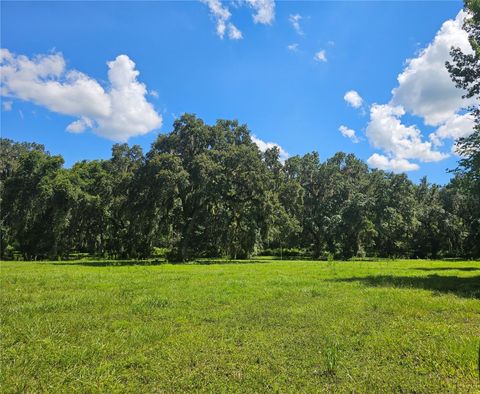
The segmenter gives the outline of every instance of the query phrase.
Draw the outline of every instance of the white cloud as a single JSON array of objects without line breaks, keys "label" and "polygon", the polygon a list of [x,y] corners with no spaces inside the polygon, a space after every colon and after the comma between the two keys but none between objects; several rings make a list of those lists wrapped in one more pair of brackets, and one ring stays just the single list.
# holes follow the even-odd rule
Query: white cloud
[{"label": "white cloud", "polygon": [[39,55],[31,59],[22,55],[17,56],[6,49],[1,49],[0,63],[2,95],[17,97],[23,100],[32,102],[46,107],[52,111],[69,115],[76,115],[80,113],[88,117],[107,116],[110,109],[110,104],[108,95],[100,84],[86,75],[75,70],[67,72],[65,62],[62,55],[58,53],[46,55]]},{"label": "white cloud", "polygon": [[375,147],[383,150],[390,156],[396,159],[416,159],[425,162],[432,162],[439,161],[449,156],[448,155],[434,150],[432,150],[432,143],[427,141],[423,141],[420,130],[415,125],[407,126],[403,124],[400,119],[405,113],[404,109],[400,106],[394,107],[387,104],[383,105],[373,104],[370,109],[370,120],[366,130],[366,134],[371,144]]},{"label": "white cloud", "polygon": [[238,40],[243,38],[243,36],[240,30],[237,29],[233,24],[229,23],[228,26],[228,35],[230,39],[234,40]]},{"label": "white cloud", "polygon": [[2,106],[3,110],[7,112],[12,110],[13,105],[12,101],[2,101]]},{"label": "white cloud", "polygon": [[430,140],[436,145],[439,146],[443,145],[443,140],[448,139],[453,139],[455,140],[459,138],[468,136],[473,132],[475,123],[472,115],[467,113],[468,114],[456,114],[451,117],[434,132],[429,135]]},{"label": "white cloud", "polygon": [[387,171],[400,172],[412,171],[420,169],[419,168],[418,164],[412,163],[405,159],[390,159],[385,156],[375,153],[367,159],[367,163],[372,167]]},{"label": "white cloud", "polygon": [[452,46],[461,48],[464,53],[472,53],[467,34],[462,28],[463,22],[466,15],[462,10],[454,20],[447,20],[443,24],[433,40],[417,57],[407,60],[406,68],[398,77],[399,86],[392,90],[392,105],[401,105],[410,113],[422,117],[427,125],[436,126],[448,121],[459,109],[466,105],[466,101],[462,97],[463,92],[454,85],[445,66],[445,62],[451,60],[450,51]]},{"label": "white cloud", "polygon": [[253,16],[254,23],[268,24],[272,24],[275,17],[275,4],[274,0],[244,0],[257,12]]},{"label": "white cloud", "polygon": [[[463,91],[454,85],[444,64],[451,60],[450,51],[452,47],[460,47],[463,52],[472,53],[467,34],[462,28],[466,14],[461,10],[455,19],[444,22],[431,43],[414,58],[407,60],[405,68],[398,76],[398,86],[392,90],[392,98],[390,103],[383,105],[373,104],[370,109],[370,120],[366,131],[368,139],[373,146],[383,150],[386,155],[373,155],[369,164],[383,168],[395,169],[397,171],[415,169],[416,164],[407,161],[411,159],[427,162],[444,160],[450,154],[436,150],[447,140],[452,140],[469,135],[473,130],[473,120],[470,114],[465,114],[462,108],[474,102],[462,99]],[[402,123],[401,118],[406,113],[420,117],[426,126],[437,126],[436,130],[429,135],[429,141],[425,141],[419,128],[415,125],[407,126]]]},{"label": "white cloud", "polygon": [[287,48],[289,51],[294,52],[298,52],[298,50],[299,44],[297,43],[293,43],[289,45],[288,44]]},{"label": "white cloud", "polygon": [[276,143],[270,142],[266,142],[258,138],[254,135],[251,136],[253,142],[256,144],[261,152],[265,152],[268,149],[272,149],[270,148],[276,147],[279,149],[280,153],[279,158],[280,156],[280,161],[283,162],[289,157],[289,155],[281,146]]},{"label": "white cloud", "polygon": [[77,120],[69,124],[66,128],[67,131],[73,133],[80,133],[84,132],[87,128],[91,128],[93,127],[93,123],[90,119],[86,118],[82,118],[82,119]]},{"label": "white cloud", "polygon": [[327,62],[326,51],[324,50],[320,50],[319,52],[315,53],[314,57],[314,61],[315,60],[319,62]]},{"label": "white cloud", "polygon": [[343,125],[342,124],[339,128],[339,130],[343,136],[349,138],[354,143],[358,143],[359,141],[359,140],[356,134],[355,130],[349,128]]},{"label": "white cloud", "polygon": [[363,103],[363,99],[362,98],[357,91],[353,90],[349,90],[351,91],[346,92],[344,96],[344,100],[351,106],[355,108],[359,108],[361,107]]},{"label": "white cloud", "polygon": [[[229,9],[219,0],[200,0],[209,7],[210,12],[216,22],[216,32],[219,37],[223,39],[226,32],[229,39],[238,40],[243,38],[242,32],[231,22],[232,15]],[[246,4],[254,10],[253,19],[254,23],[271,25],[275,17],[275,4],[274,0],[239,0],[233,4],[236,5],[242,5]]]},{"label": "white cloud", "polygon": [[297,33],[297,34],[302,35],[304,34],[300,24],[300,21],[304,18],[299,14],[293,14],[289,15],[289,21],[294,29]]},{"label": "white cloud", "polygon": [[115,141],[126,141],[129,137],[145,134],[161,126],[162,118],[146,99],[147,91],[146,86],[137,80],[139,73],[135,68],[135,63],[125,55],[120,55],[113,61],[107,63],[109,69],[108,73],[109,85],[106,89],[94,79],[76,70],[67,70],[65,61],[61,53],[53,53],[46,55],[39,55],[31,58],[21,55],[15,55],[6,49],[2,49],[0,62],[1,92],[3,96],[14,97],[40,105],[54,112],[79,118],[66,127],[69,132],[81,132],[88,128],[92,129],[96,134]]},{"label": "white cloud", "polygon": [[231,14],[228,8],[224,7],[220,1],[221,0],[200,0],[208,6],[210,11],[212,15],[216,21],[216,32],[219,37],[223,39],[226,31],[228,30],[228,34],[229,38],[234,39],[241,39],[242,37],[240,30],[238,30],[234,24],[230,22]]},{"label": "white cloud", "polygon": [[149,93],[149,95],[155,98],[159,98],[159,96],[158,91],[154,90],[150,90]]}]

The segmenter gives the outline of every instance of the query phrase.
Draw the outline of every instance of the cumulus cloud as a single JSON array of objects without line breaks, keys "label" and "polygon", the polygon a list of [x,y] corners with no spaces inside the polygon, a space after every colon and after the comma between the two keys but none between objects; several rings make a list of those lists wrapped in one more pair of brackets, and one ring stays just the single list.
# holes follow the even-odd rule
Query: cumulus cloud
[{"label": "cumulus cloud", "polygon": [[296,32],[297,34],[302,35],[304,34],[300,24],[300,21],[304,18],[299,14],[292,14],[290,15],[289,16],[289,21]]},{"label": "cumulus cloud", "polygon": [[44,106],[52,111],[69,115],[76,115],[80,112],[87,117],[107,116],[110,109],[110,104],[108,96],[102,86],[96,81],[84,74],[75,70],[67,72],[63,56],[57,53],[37,56],[31,59],[22,55],[17,56],[6,49],[1,49],[0,55],[1,85],[2,96],[10,96]]},{"label": "cumulus cloud", "polygon": [[367,163],[372,167],[380,169],[387,171],[392,171],[397,173],[411,171],[420,169],[418,165],[414,163],[412,163],[405,159],[390,159],[386,156],[375,153],[367,159]]},{"label": "cumulus cloud", "polygon": [[[451,60],[450,51],[452,47],[459,47],[465,53],[472,53],[467,34],[462,28],[466,14],[461,10],[455,19],[444,22],[432,41],[416,57],[407,60],[405,68],[398,76],[398,86],[392,90],[392,97],[390,103],[382,105],[375,104],[370,107],[370,120],[366,131],[368,139],[373,146],[384,151],[387,156],[375,154],[368,160],[371,166],[398,171],[408,171],[417,169],[418,165],[409,162],[410,159],[426,162],[438,161],[447,158],[449,154],[437,150],[445,141],[467,136],[473,132],[473,120],[470,114],[464,112],[464,108],[474,102],[462,98],[464,92],[454,85],[444,63]],[[436,130],[430,133],[426,141],[417,125],[404,125],[401,119],[406,113],[420,117],[426,126],[435,126]]]},{"label": "cumulus cloud", "polygon": [[426,125],[437,126],[449,120],[461,108],[468,103],[461,97],[465,92],[455,87],[445,66],[445,62],[451,60],[450,51],[452,46],[458,47],[465,53],[472,53],[467,34],[462,28],[463,22],[466,15],[462,10],[454,20],[449,20],[443,23],[432,42],[415,58],[407,60],[406,68],[398,76],[399,86],[392,90],[392,104],[396,106],[401,105],[407,112],[423,118]]},{"label": "cumulus cloud", "polygon": [[447,139],[456,139],[468,136],[473,132],[475,123],[472,115],[468,113],[466,114],[456,114],[451,117],[434,132],[429,135],[430,140],[437,146],[443,145],[443,141]]},{"label": "cumulus cloud", "polygon": [[258,147],[261,152],[265,152],[268,149],[272,149],[270,148],[276,147],[279,149],[280,153],[279,158],[280,156],[280,161],[284,162],[289,156],[289,155],[281,146],[276,143],[270,142],[266,142],[258,138],[254,135],[251,136],[252,140]]},{"label": "cumulus cloud", "polygon": [[356,134],[355,130],[349,128],[343,125],[342,124],[339,128],[339,130],[343,136],[349,138],[354,143],[358,143],[359,141],[359,140]]},{"label": "cumulus cloud", "polygon": [[84,118],[75,121],[69,124],[66,128],[66,130],[72,133],[80,133],[84,132],[87,128],[92,128],[93,126],[93,122],[88,118],[86,118],[82,117]]},{"label": "cumulus cloud", "polygon": [[344,100],[351,106],[354,108],[359,108],[361,107],[363,103],[363,99],[359,94],[358,92],[354,90],[349,90],[351,91],[346,92],[344,96]]},{"label": "cumulus cloud", "polygon": [[13,106],[13,105],[12,101],[2,101],[2,106],[3,110],[7,112],[12,110]]},{"label": "cumulus cloud", "polygon": [[326,50],[321,50],[314,54],[314,60],[318,61],[319,62],[327,62]]},{"label": "cumulus cloud", "polygon": [[406,112],[401,106],[394,107],[388,104],[384,105],[373,104],[370,109],[370,120],[366,130],[366,134],[371,144],[376,148],[381,149],[393,158],[398,159],[416,159],[423,162],[432,162],[439,161],[449,156],[448,155],[432,149],[432,143],[427,141],[423,141],[421,132],[415,125],[409,126],[403,125],[400,119]]},{"label": "cumulus cloud", "polygon": [[96,134],[115,141],[126,141],[129,137],[145,134],[161,126],[162,118],[146,99],[147,89],[145,85],[137,80],[139,73],[135,68],[135,64],[127,55],[120,55],[114,60],[107,63],[109,69],[108,74],[109,85],[105,88],[94,79],[76,70],[67,70],[65,61],[61,53],[53,53],[45,55],[38,55],[32,58],[12,53],[6,49],[2,49],[0,58],[1,92],[2,96],[12,97],[31,102],[57,113],[79,118],[66,127],[67,131],[78,133],[91,128]]}]

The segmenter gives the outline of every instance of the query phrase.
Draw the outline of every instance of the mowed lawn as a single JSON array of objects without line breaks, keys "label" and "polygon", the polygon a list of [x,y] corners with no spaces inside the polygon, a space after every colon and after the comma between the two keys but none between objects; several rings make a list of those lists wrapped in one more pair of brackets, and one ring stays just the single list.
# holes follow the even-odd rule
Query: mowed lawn
[{"label": "mowed lawn", "polygon": [[132,262],[112,263],[102,262],[0,262],[1,290],[1,392],[60,393],[121,392],[144,393],[179,392],[305,392],[410,393],[479,392],[478,362],[480,335],[480,262],[442,261],[419,261],[337,262],[266,260],[240,264],[148,265]]}]

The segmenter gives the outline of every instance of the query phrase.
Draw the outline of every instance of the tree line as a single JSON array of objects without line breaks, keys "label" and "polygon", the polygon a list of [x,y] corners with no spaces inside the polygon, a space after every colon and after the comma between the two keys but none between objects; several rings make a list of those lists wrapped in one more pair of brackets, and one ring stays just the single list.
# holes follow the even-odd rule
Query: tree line
[{"label": "tree line", "polygon": [[464,25],[474,53],[464,54],[458,49],[452,49],[452,62],[446,64],[454,82],[466,92],[465,98],[477,98],[477,104],[468,109],[476,120],[473,134],[457,141],[457,149],[461,156],[453,177],[447,185],[430,184],[425,177],[416,185],[406,175],[369,169],[367,165],[352,154],[338,153],[323,162],[316,151],[281,162],[277,147],[261,152],[252,140],[247,126],[231,120],[220,120],[210,126],[194,115],[186,114],[176,120],[170,133],[159,136],[145,155],[139,145],[115,144],[109,160],[80,161],[67,170],[61,156],[49,154],[42,145],[0,139],[1,258],[8,258],[18,252],[26,259],[65,257],[74,252],[116,258],[140,258],[153,256],[161,251],[171,261],[185,261],[200,257],[226,257],[241,259],[260,253],[301,253],[316,258],[350,258],[356,256],[400,257],[417,258],[456,257],[480,258],[480,110],[478,104],[480,89],[480,1],[470,0],[465,3],[470,13]]},{"label": "tree line", "polygon": [[6,258],[15,249],[26,259],[65,257],[74,251],[115,258],[134,258],[151,257],[159,247],[165,249],[170,260],[184,261],[199,257],[224,257],[243,259],[266,250],[277,255],[280,251],[304,253],[316,258],[334,257],[343,259],[358,256],[403,257],[480,257],[480,199],[471,176],[460,170],[445,187],[428,183],[426,177],[416,185],[405,175],[369,169],[367,165],[352,154],[338,153],[323,163],[315,152],[281,161],[276,147],[260,152],[247,127],[235,121],[221,120],[210,126],[192,114],[186,114],[174,122],[172,133],[159,136],[145,155],[139,145],[115,144],[110,159],[78,162],[69,169],[63,167],[63,157],[47,153],[42,145],[1,139],[1,203],[2,257]]}]

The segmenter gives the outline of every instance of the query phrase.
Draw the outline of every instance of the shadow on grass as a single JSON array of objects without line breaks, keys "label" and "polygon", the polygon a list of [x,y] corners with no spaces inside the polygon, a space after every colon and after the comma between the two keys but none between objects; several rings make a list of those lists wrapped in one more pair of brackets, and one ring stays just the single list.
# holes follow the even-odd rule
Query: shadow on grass
[{"label": "shadow on grass", "polygon": [[480,271],[480,268],[472,267],[449,267],[431,268],[420,267],[416,268],[411,268],[412,270],[431,271],[445,271],[449,270],[468,271]]},{"label": "shadow on grass", "polygon": [[277,260],[273,260],[262,259],[250,260],[249,259],[243,260],[232,260],[221,259],[217,260],[197,260],[190,262],[185,263],[185,264],[196,265],[228,265],[249,264],[267,264],[272,263]]},{"label": "shadow on grass", "polygon": [[431,275],[418,277],[418,276],[405,277],[397,276],[376,276],[358,277],[330,280],[336,282],[359,282],[369,286],[423,289],[442,293],[453,294],[460,297],[467,298],[473,298],[480,299],[480,276],[467,277],[449,276],[441,276],[435,275]]},{"label": "shadow on grass", "polygon": [[[102,267],[140,266],[156,266],[170,263],[164,260],[99,260],[97,261],[66,261],[49,263],[54,265],[77,266]],[[274,260],[243,260],[209,259],[203,260],[195,260],[184,262],[171,262],[171,264],[178,265],[219,265],[223,264],[227,265],[250,264],[263,264],[272,263]]]},{"label": "shadow on grass", "polygon": [[78,266],[102,267],[129,266],[154,266],[166,264],[168,262],[161,260],[101,260],[97,261],[93,261],[59,262],[49,263],[53,265]]}]

